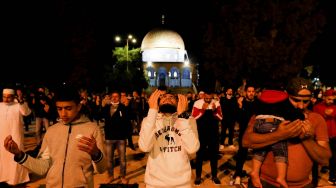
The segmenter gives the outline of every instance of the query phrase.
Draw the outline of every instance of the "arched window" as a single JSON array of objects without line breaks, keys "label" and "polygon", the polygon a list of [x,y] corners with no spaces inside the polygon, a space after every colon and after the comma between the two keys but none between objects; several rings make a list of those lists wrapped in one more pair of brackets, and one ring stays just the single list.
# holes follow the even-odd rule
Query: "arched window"
[{"label": "arched window", "polygon": [[192,74],[190,70],[190,67],[185,67],[182,72],[181,85],[183,87],[191,87],[192,83]]},{"label": "arched window", "polygon": [[149,79],[149,85],[152,86],[156,86],[156,80],[155,76],[156,78],[156,73],[153,67],[148,67],[146,68],[147,72],[147,75]]},{"label": "arched window", "polygon": [[178,75],[176,71],[174,71],[173,76],[175,78],[177,78],[177,74]]},{"label": "arched window", "polygon": [[155,77],[155,73],[154,75],[155,71],[153,67],[147,67],[146,71],[147,69],[147,74],[150,79],[153,79]]}]

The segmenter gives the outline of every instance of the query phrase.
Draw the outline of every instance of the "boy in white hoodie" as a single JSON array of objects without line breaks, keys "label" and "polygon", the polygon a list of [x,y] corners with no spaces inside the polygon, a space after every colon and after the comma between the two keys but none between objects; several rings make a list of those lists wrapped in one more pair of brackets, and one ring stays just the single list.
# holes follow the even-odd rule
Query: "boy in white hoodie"
[{"label": "boy in white hoodie", "polygon": [[150,108],[147,117],[143,119],[138,143],[141,150],[149,153],[146,170],[145,177],[146,188],[191,188],[191,169],[189,155],[195,153],[199,148],[199,143],[196,125],[192,125],[194,121],[188,117],[185,112],[187,108],[187,98],[180,94],[176,96],[157,89],[151,95],[148,102]]}]

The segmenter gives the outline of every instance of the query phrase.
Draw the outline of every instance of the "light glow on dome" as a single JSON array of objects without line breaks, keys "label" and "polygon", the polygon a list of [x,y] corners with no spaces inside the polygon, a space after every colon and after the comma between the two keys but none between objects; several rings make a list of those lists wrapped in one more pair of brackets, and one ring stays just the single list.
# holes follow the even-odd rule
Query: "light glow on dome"
[{"label": "light glow on dome", "polygon": [[184,50],[173,49],[165,48],[155,48],[153,49],[148,49],[143,51],[142,56],[142,61],[145,62],[151,61],[152,62],[183,62],[185,61],[185,57],[186,51]]}]

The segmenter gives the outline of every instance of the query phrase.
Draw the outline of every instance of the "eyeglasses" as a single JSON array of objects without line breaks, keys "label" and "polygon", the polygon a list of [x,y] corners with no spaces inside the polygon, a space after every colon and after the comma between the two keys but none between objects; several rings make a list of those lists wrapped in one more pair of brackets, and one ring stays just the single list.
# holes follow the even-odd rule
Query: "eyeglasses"
[{"label": "eyeglasses", "polygon": [[304,100],[291,97],[290,98],[290,99],[297,103],[301,102],[305,104],[309,103],[311,100],[310,99],[306,99]]}]

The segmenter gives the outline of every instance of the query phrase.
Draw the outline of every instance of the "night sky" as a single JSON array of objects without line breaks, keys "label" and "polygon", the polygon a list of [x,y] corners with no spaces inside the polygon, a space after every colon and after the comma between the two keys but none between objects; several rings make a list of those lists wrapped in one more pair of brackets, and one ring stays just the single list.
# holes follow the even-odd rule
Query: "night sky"
[{"label": "night sky", "polygon": [[[2,73],[0,77],[1,81],[6,80],[27,80],[31,79],[50,80],[62,80],[63,75],[68,72],[71,65],[69,58],[69,49],[73,48],[65,45],[71,40],[76,40],[77,36],[89,35],[94,37],[95,54],[99,55],[98,61],[106,61],[110,59],[111,51],[115,46],[114,36],[118,34],[126,36],[130,32],[138,39],[139,48],[144,35],[154,28],[161,26],[161,15],[165,14],[165,26],[178,32],[184,40],[189,57],[197,56],[201,39],[200,32],[202,26],[200,22],[204,21],[211,12],[208,3],[201,3],[197,1],[184,1],[180,0],[162,1],[113,1],[65,0],[57,0],[45,1],[39,0],[37,1],[24,1],[20,2],[6,1],[1,9],[2,25]],[[335,73],[328,67],[336,62],[334,46],[336,42],[336,22],[335,15],[330,5],[327,26],[311,48],[306,61],[310,63],[318,64],[322,74],[327,75]],[[327,76],[330,80],[335,81],[335,77]],[[24,74],[18,74],[18,70],[25,72]]]}]

